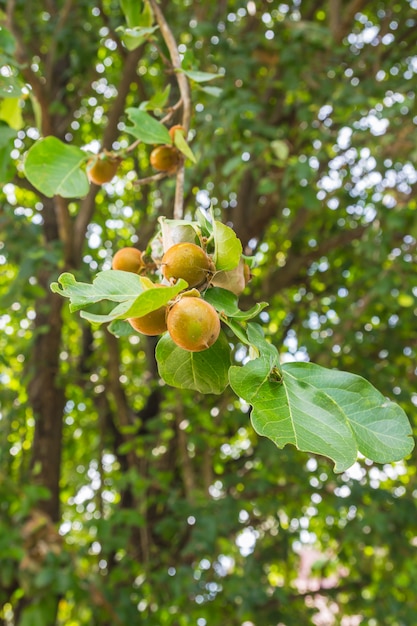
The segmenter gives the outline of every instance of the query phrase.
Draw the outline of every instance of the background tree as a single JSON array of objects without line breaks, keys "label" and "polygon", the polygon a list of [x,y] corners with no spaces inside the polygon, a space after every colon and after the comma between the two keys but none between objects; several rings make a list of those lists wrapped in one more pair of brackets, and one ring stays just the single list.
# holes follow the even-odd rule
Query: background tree
[{"label": "background tree", "polygon": [[[190,123],[189,142],[198,163],[184,168],[185,217],[212,206],[216,218],[233,226],[248,253],[256,258],[252,281],[242,300],[245,307],[265,299],[271,305],[259,315],[269,339],[279,348],[283,361],[306,360],[360,374],[401,405],[415,423],[416,207],[415,3],[362,0],[319,2],[144,3],[139,18],[132,2],[59,2],[11,1],[1,3],[0,141],[1,205],[1,318],[0,577],[1,621],[9,626],[142,623],[151,625],[224,624],[412,624],[415,615],[416,577],[416,477],[413,460],[381,466],[362,458],[348,471],[336,476],[329,460],[285,448],[280,452],[270,441],[256,436],[248,419],[248,407],[227,390],[220,397],[173,389],[161,383],[154,360],[155,340],[137,335],[117,339],[105,329],[80,320],[49,286],[65,270],[88,282],[98,270],[110,268],[112,255],[122,246],[146,246],[161,214],[172,218],[181,180],[153,172],[149,161],[151,146],[141,143],[128,153],[115,178],[105,186],[91,185],[82,200],[43,196],[24,177],[22,160],[39,137],[49,136],[93,151],[126,149],[132,142],[126,109],[151,101],[151,111],[171,114],[170,123]],[[158,13],[159,28],[149,33],[125,30],[131,16],[147,27],[150,6]],[[178,60],[190,75],[192,108],[184,111],[184,75],[172,70]],[[193,70],[221,76],[206,83]],[[166,25],[176,45],[167,47]]]}]

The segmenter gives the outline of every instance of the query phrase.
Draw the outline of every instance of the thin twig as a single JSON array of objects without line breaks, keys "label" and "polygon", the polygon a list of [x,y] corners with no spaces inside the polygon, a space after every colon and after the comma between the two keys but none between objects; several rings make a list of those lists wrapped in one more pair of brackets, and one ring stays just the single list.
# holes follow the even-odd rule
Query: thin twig
[{"label": "thin twig", "polygon": [[[156,0],[148,0],[170,55],[172,66],[174,70],[182,102],[182,125],[188,133],[191,116],[191,97],[189,83],[187,77],[181,70],[181,58],[175,38]],[[177,172],[176,188],[174,210],[174,219],[182,219],[184,211],[184,165],[182,165]]]},{"label": "thin twig", "polygon": [[136,187],[146,184],[147,184],[161,180],[165,178],[170,175],[166,172],[160,172],[151,176],[142,178],[135,181],[133,181],[133,185]]}]

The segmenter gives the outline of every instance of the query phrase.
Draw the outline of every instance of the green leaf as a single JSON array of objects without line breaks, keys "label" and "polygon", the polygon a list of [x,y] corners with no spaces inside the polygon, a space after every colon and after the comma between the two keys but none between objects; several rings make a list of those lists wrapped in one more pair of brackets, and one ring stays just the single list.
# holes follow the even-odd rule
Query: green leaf
[{"label": "green leaf", "polygon": [[240,260],[242,252],[242,245],[235,232],[229,227],[218,221],[213,221],[213,231],[215,246],[214,261],[217,271],[230,270],[236,267]]},{"label": "green leaf", "polygon": [[187,142],[184,137],[183,133],[179,130],[176,130],[174,138],[174,145],[189,159],[194,163],[198,163],[197,162],[196,158]]},{"label": "green leaf", "polygon": [[16,130],[6,125],[0,124],[0,148],[8,147],[10,144],[15,138],[17,134]]},{"label": "green leaf", "polygon": [[200,83],[209,81],[223,76],[222,74],[218,74],[198,71],[180,69],[176,71],[184,73],[187,77],[195,82]]},{"label": "green leaf", "polygon": [[10,93],[8,97],[0,102],[0,120],[4,121],[12,128],[16,130],[20,130],[24,125],[23,121],[22,112],[20,105],[20,97],[10,97]]},{"label": "green leaf", "polygon": [[13,55],[15,51],[16,45],[16,41],[14,37],[9,30],[3,27],[5,26],[0,26],[0,50],[9,55]]},{"label": "green leaf", "polygon": [[204,299],[210,303],[219,313],[223,313],[227,317],[242,321],[246,321],[255,317],[269,304],[266,302],[257,303],[247,311],[240,310],[238,306],[238,297],[228,290],[220,287],[211,287],[204,294]]},{"label": "green leaf", "polygon": [[146,112],[139,109],[140,108],[129,108],[125,110],[129,118],[134,125],[125,128],[127,132],[136,138],[147,144],[168,144],[172,142],[167,128]]},{"label": "green leaf", "polygon": [[150,100],[142,102],[139,108],[141,110],[151,110],[153,111],[158,109],[162,109],[167,104],[171,90],[171,86],[168,84],[163,91],[158,91],[153,94]]},{"label": "green leaf", "polygon": [[220,97],[223,91],[222,89],[217,87],[211,86],[203,86],[199,85],[199,90],[204,92],[214,97]]},{"label": "green leaf", "polygon": [[151,288],[147,288],[132,304],[130,308],[127,310],[126,317],[139,317],[144,315],[165,305],[189,285],[183,279],[179,279],[175,284],[176,285]]},{"label": "green leaf", "polygon": [[254,347],[261,355],[269,359],[272,367],[279,367],[279,354],[276,347],[265,339],[263,327],[258,324],[252,322],[247,325],[247,334],[250,345]]},{"label": "green leaf", "polygon": [[81,317],[91,322],[100,323],[110,322],[117,319],[126,319],[136,317],[140,317],[165,305],[187,286],[186,282],[182,280],[178,280],[174,286],[161,288],[147,289],[135,298],[130,298],[116,306],[110,313],[104,314],[97,314],[86,311],[81,311]]},{"label": "green leaf", "polygon": [[357,375],[346,372],[328,369],[309,363],[287,363],[282,369],[302,384],[308,384],[326,394],[342,408],[358,443],[358,451],[368,458],[379,463],[398,461],[411,452],[414,446],[410,424],[404,411],[399,405],[389,400],[384,396],[367,380]]},{"label": "green leaf", "polygon": [[105,314],[99,314],[88,311],[82,310],[81,317],[95,323],[103,323],[110,322],[116,319],[126,319],[130,317],[140,317],[166,304],[188,285],[185,281],[180,280],[173,286],[149,288],[148,281],[133,273],[117,270],[107,270],[97,274],[92,284],[77,282],[74,276],[68,272],[63,274],[58,278],[59,284],[54,282],[51,286],[52,291],[70,299],[70,311],[76,311],[105,300],[119,303],[111,311]]},{"label": "green leaf", "polygon": [[196,218],[201,230],[207,238],[211,237],[213,233],[213,223],[207,217],[206,212],[199,207],[196,212]]},{"label": "green leaf", "polygon": [[140,24],[141,17],[141,13],[140,9],[141,3],[137,0],[120,0],[120,6],[125,17],[126,23],[129,28],[133,28]]},{"label": "green leaf", "polygon": [[116,319],[111,321],[107,328],[109,332],[113,334],[117,337],[131,336],[132,332],[132,326],[125,320],[120,319]]},{"label": "green leaf", "polygon": [[228,371],[230,363],[230,348],[226,337],[222,331],[216,343],[208,349],[200,352],[188,352],[179,347],[173,342],[168,333],[162,336],[157,345],[156,354],[159,374],[167,384],[178,388],[195,390],[204,394],[208,393],[221,394],[228,385]]},{"label": "green leaf", "polygon": [[149,37],[160,27],[158,25],[147,27],[142,27],[138,26],[131,28],[125,28],[121,26],[115,30],[121,33],[121,38],[126,47],[130,51],[134,50],[137,48],[143,43],[149,39]]},{"label": "green leaf", "polygon": [[131,272],[126,272],[119,270],[109,270],[100,272],[96,275],[92,284],[77,281],[75,277],[70,273],[64,273],[60,275],[57,282],[52,283],[50,287],[52,291],[70,299],[70,305],[71,311],[76,311],[81,309],[86,306],[105,300],[109,300],[115,302],[124,302],[129,301],[132,303],[145,288],[141,279],[138,275]]},{"label": "green leaf", "polygon": [[287,363],[279,370],[278,360],[263,355],[240,368],[235,366],[230,368],[229,378],[232,389],[253,407],[251,418],[254,429],[258,434],[269,437],[280,449],[290,442],[300,450],[327,456],[335,462],[335,472],[343,472],[354,463],[359,452],[371,460],[382,463],[400,460],[410,453],[414,446],[411,436],[411,428],[405,413],[398,405],[388,401],[366,380],[350,373],[327,369],[310,363]]},{"label": "green leaf", "polygon": [[77,147],[65,144],[53,136],[49,136],[36,142],[27,153],[24,165],[24,173],[33,186],[48,197],[59,195],[66,198],[84,197],[88,192],[89,184],[85,171],[80,168],[85,162],[88,155]]}]

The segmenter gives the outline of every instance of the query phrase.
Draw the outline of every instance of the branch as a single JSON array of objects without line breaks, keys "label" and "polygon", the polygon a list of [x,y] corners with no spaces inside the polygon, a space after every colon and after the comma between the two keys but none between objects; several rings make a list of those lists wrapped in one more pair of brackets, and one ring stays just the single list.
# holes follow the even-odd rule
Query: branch
[{"label": "branch", "polygon": [[[191,113],[191,97],[189,83],[187,77],[181,71],[181,59],[176,41],[172,32],[156,0],[148,0],[160,29],[163,38],[168,49],[179,89],[183,108],[182,115],[182,125],[188,133],[190,123]],[[185,179],[184,165],[182,165],[177,172],[176,189],[173,215],[174,219],[182,219],[183,215],[184,195],[184,177]]]},{"label": "branch", "polygon": [[[108,123],[103,137],[102,144],[103,149],[111,149],[113,143],[117,137],[118,131],[117,124],[124,111],[125,101],[130,89],[130,85],[136,73],[136,67],[142,53],[141,47],[140,47],[128,54],[124,61],[124,71],[118,88],[118,92],[108,116]],[[74,241],[73,243],[74,251],[73,255],[75,264],[79,263],[82,255],[85,234],[88,226],[93,216],[95,208],[95,200],[99,189],[96,185],[92,185],[88,194],[81,203],[79,212],[74,223]]]},{"label": "branch", "polygon": [[54,197],[54,205],[58,227],[59,238],[63,245],[64,249],[64,256],[65,262],[72,267],[73,237],[73,226],[68,207],[69,201],[58,195]]},{"label": "branch", "polygon": [[172,66],[174,70],[182,101],[183,108],[182,123],[187,132],[189,128],[191,115],[191,98],[190,89],[187,77],[181,71],[181,59],[176,41],[172,32],[156,0],[148,0],[151,7],[170,55]]}]

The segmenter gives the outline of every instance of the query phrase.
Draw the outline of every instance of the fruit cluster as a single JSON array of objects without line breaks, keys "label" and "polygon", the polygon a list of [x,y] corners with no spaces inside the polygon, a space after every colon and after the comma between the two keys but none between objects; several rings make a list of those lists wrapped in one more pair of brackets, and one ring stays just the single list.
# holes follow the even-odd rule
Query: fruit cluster
[{"label": "fruit cluster", "polygon": [[[145,254],[133,247],[126,247],[118,250],[113,259],[112,268],[142,275],[157,272],[162,282],[152,282],[150,286],[154,288],[165,288],[176,283],[181,278],[189,285],[174,300],[142,316],[127,319],[133,329],[145,335],[153,336],[162,334],[167,331],[176,345],[190,352],[199,352],[207,349],[214,344],[219,336],[221,326],[219,316],[215,308],[202,297],[202,292],[216,283],[216,269],[212,257],[199,245],[189,242],[180,242],[170,246],[156,264],[154,260],[148,263]],[[248,280],[248,267],[242,262],[241,271],[242,278],[240,292]],[[230,285],[236,294],[236,282],[232,276],[234,282]]]}]

